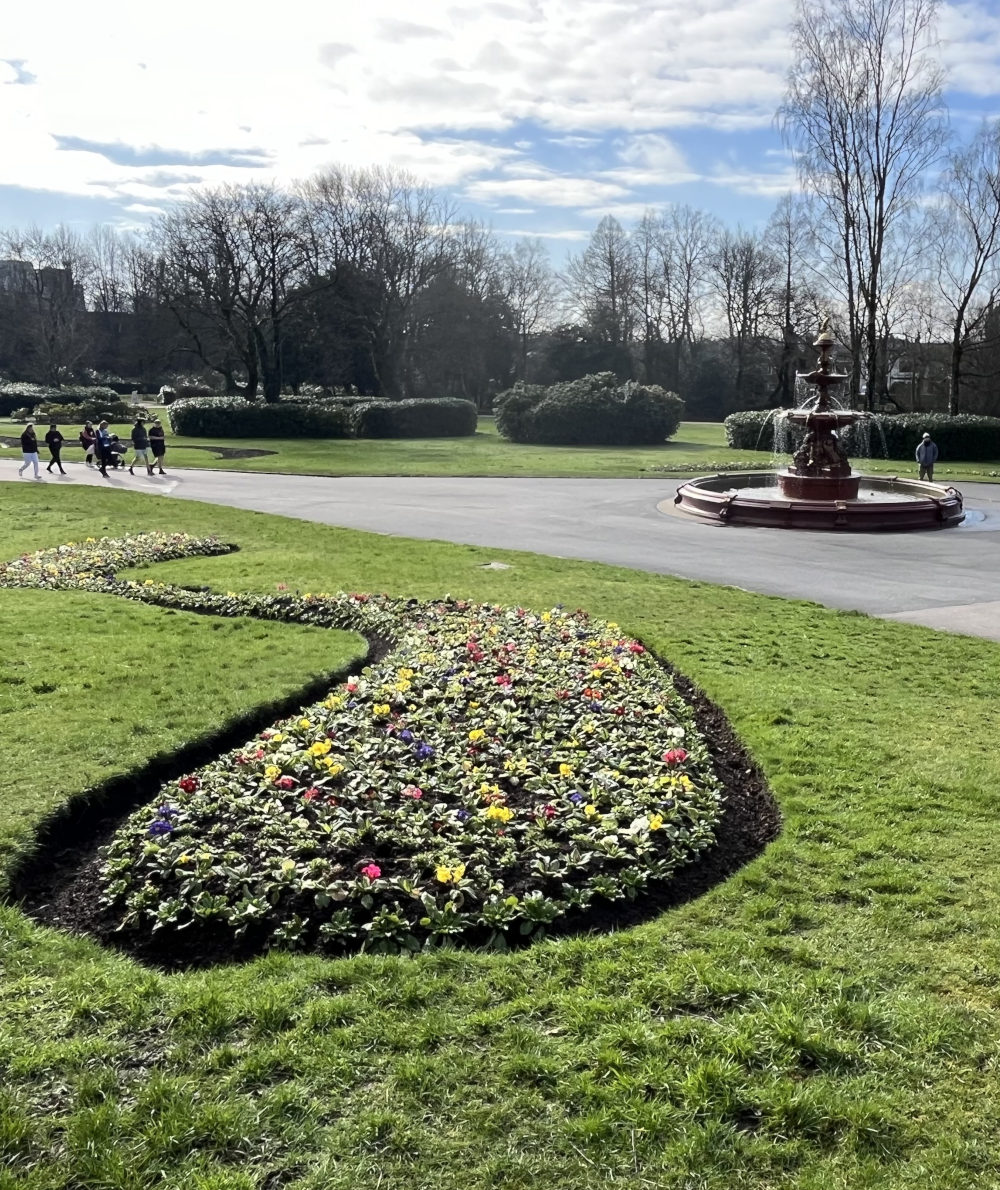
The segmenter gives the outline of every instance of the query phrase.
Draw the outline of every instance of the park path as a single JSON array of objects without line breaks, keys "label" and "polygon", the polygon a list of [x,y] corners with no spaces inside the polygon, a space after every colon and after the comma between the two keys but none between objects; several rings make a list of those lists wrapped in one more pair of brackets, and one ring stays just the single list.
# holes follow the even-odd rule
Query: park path
[{"label": "park path", "polygon": [[[172,470],[167,477],[120,474],[104,478],[80,464],[70,463],[67,477],[46,476],[44,483],[83,489],[95,486],[148,493],[163,498],[197,500],[363,530],[589,560],[738,587],[1000,640],[1000,485],[962,484],[969,518],[960,528],[938,532],[873,534],[789,531],[704,524],[673,513],[672,498],[677,480],[347,477],[335,478],[221,471]],[[0,481],[36,482],[16,477],[20,457],[0,458]]]}]

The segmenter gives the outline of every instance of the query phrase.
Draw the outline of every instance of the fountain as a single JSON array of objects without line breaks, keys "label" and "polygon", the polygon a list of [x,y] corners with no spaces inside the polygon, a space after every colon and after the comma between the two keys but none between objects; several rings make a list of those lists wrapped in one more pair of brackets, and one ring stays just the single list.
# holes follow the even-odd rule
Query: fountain
[{"label": "fountain", "polygon": [[782,414],[786,423],[806,427],[805,439],[793,455],[792,464],[775,472],[754,472],[704,476],[679,486],[673,503],[683,512],[722,523],[798,528],[889,530],[951,527],[963,521],[962,495],[952,487],[894,477],[865,476],[853,470],[838,431],[870,417],[869,413],[835,407],[829,389],[844,382],[846,375],[832,371],[831,353],[835,340],[826,323],[814,344],[820,351],[817,369],[799,378],[816,387],[819,395]]}]

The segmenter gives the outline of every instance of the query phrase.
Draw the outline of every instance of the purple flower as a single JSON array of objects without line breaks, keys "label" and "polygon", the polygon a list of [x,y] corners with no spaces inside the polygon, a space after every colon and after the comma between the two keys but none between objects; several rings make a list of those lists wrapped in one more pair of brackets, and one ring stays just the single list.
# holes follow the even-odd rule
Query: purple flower
[{"label": "purple flower", "polygon": [[435,752],[434,748],[424,742],[420,742],[415,748],[416,755],[418,759],[423,760],[428,759],[434,756]]},{"label": "purple flower", "polygon": [[584,797],[579,793],[574,793],[569,796],[569,800],[575,804],[579,804],[584,801]]},{"label": "purple flower", "polygon": [[163,819],[153,820],[148,829],[148,833],[149,837],[154,838],[170,833],[173,829],[173,824]]},{"label": "purple flower", "polygon": [[465,822],[470,816],[470,811],[463,808],[456,811],[456,816],[459,821]]},{"label": "purple flower", "polygon": [[178,814],[179,811],[174,807],[168,804],[159,806],[157,812],[161,818],[169,818]]},{"label": "purple flower", "polygon": [[399,737],[404,743],[409,743],[413,741],[413,733],[407,729],[405,729],[399,733]]}]

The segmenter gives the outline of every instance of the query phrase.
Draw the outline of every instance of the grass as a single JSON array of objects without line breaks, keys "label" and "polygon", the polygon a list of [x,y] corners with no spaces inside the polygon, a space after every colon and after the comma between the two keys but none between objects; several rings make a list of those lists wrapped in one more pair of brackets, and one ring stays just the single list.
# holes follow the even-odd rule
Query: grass
[{"label": "grass", "polygon": [[[770,461],[767,453],[727,448],[722,423],[683,422],[675,439],[656,447],[553,447],[511,443],[499,436],[492,418],[480,418],[477,434],[467,438],[403,440],[342,440],[308,441],[267,439],[211,440],[168,436],[167,469],[175,467],[342,476],[351,475],[553,477],[633,478],[662,476],[663,471],[705,475],[721,464],[757,467]],[[1000,462],[940,464],[935,474],[944,481],[965,477],[987,482],[1000,474]],[[865,460],[860,469],[885,474],[917,475],[915,465],[887,460]],[[266,450],[274,453],[252,459],[222,459],[213,447]],[[64,453],[67,460],[82,459],[82,450],[71,442]],[[20,433],[21,427],[13,422],[1,431],[13,437]],[[126,440],[131,426],[118,425],[111,430]]]},{"label": "grass", "polygon": [[[575,1190],[620,1186],[681,1190],[961,1188],[999,1184],[998,1128],[1000,837],[995,829],[1000,645],[743,592],[585,563],[355,533],[225,509],[99,491],[76,496],[40,487],[8,489],[4,556],[93,534],[159,527],[218,533],[241,544],[238,554],[156,567],[164,577],[226,589],[373,589],[546,605],[565,601],[619,622],[673,661],[721,703],[769,776],[785,814],[785,833],[760,859],[706,896],[633,931],[550,942],[507,957],[443,950],[410,961],[361,957],[340,961],[275,954],[238,967],[167,976],[29,922],[13,907],[0,908],[0,1188],[174,1187],[318,1190],[529,1187]],[[20,686],[18,736],[7,730],[6,788],[1,803],[11,860],[52,801],[133,763],[132,727],[145,721],[163,748],[195,728],[174,729],[179,715],[207,730],[264,693],[268,650],[282,659],[288,683],[303,665],[292,627],[275,625],[239,666],[239,678],[189,691],[168,683],[140,712],[141,683],[125,678],[110,692],[117,723],[95,708],[84,779],[79,745],[57,737],[45,751],[25,752],[25,741],[51,732],[52,693]],[[23,593],[0,592],[5,614],[50,643],[74,616],[62,593],[15,608]],[[168,651],[178,619],[92,597],[105,634],[130,646],[142,611]],[[93,668],[92,656],[62,652],[59,679],[75,690]],[[191,625],[184,650],[208,657],[219,632],[207,618]],[[512,565],[506,572],[481,569],[494,558]]]}]

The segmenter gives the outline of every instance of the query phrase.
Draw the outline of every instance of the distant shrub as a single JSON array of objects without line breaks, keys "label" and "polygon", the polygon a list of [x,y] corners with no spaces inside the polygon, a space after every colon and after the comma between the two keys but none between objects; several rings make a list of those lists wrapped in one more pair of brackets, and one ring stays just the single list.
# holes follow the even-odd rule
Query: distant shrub
[{"label": "distant shrub", "polygon": [[347,437],[349,432],[347,411],[330,403],[291,403],[258,404],[236,397],[200,397],[176,400],[169,406],[168,415],[172,429],[177,434],[193,437],[274,438],[297,438],[330,439]]},{"label": "distant shrub", "polygon": [[138,417],[148,418],[148,412],[144,407],[133,405],[116,398],[112,401],[86,402],[75,404],[60,404],[46,403],[34,409],[34,416],[38,421],[48,420],[67,425],[82,425],[89,420],[95,422],[105,419],[114,422],[129,422]]},{"label": "distant shrub", "polygon": [[566,445],[648,445],[661,443],[676,433],[684,410],[684,403],[679,397],[658,386],[619,381],[613,373],[604,372],[545,387],[520,385],[499,395],[495,400],[496,422],[500,434],[514,441]]},{"label": "distant shrub", "polygon": [[473,402],[455,398],[429,398],[398,401],[368,400],[350,407],[349,415],[352,434],[362,438],[421,438],[467,436],[476,433],[478,413]]},{"label": "distant shrub", "polygon": [[33,384],[25,382],[0,382],[0,416],[11,416],[15,410],[25,407],[37,410],[38,406],[53,404],[74,405],[86,402],[93,406],[120,402],[120,397],[112,388],[103,386],[68,385],[60,387]]},{"label": "distant shrub", "polygon": [[[929,432],[939,448],[942,462],[979,461],[1000,459],[1000,418],[963,414],[952,416],[942,413],[909,413],[877,414],[872,417],[873,426],[869,436],[871,453],[875,458],[881,454],[884,435],[886,458],[913,462],[914,452],[924,432]],[[774,436],[768,424],[780,410],[749,410],[731,414],[724,422],[727,444],[734,449],[773,451]],[[854,450],[850,436],[847,440],[848,453]]]}]

